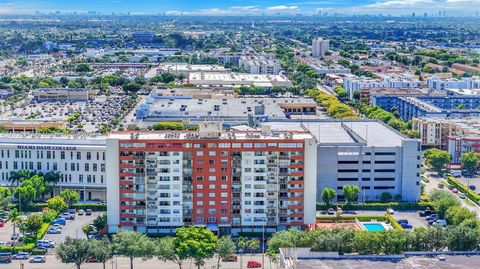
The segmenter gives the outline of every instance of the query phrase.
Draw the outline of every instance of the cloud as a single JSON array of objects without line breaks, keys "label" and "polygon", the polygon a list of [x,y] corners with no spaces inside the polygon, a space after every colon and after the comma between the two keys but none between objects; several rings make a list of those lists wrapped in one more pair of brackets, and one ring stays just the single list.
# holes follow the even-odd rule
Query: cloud
[{"label": "cloud", "polygon": [[233,11],[244,12],[258,12],[262,10],[258,7],[260,6],[234,6],[229,9]]},{"label": "cloud", "polygon": [[267,11],[295,11],[299,9],[299,7],[297,6],[290,6],[280,5],[278,6],[272,6],[267,8]]},{"label": "cloud", "polygon": [[403,8],[407,7],[409,8],[421,6],[427,4],[431,4],[436,2],[432,0],[389,0],[387,1],[383,1],[377,2],[363,6],[366,8]]}]

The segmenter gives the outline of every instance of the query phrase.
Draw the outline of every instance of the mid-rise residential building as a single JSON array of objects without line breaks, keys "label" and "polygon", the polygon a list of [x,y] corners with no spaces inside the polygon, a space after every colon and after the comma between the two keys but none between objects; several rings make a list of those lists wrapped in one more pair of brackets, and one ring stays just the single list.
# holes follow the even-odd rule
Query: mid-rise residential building
[{"label": "mid-rise residential building", "polygon": [[264,74],[279,75],[281,68],[280,61],[274,58],[274,56],[266,55],[256,55],[248,56],[246,55],[239,58],[239,66],[245,68],[248,73],[253,74]]},{"label": "mid-rise residential building", "polygon": [[479,134],[474,136],[452,136],[448,138],[448,150],[450,154],[452,159],[451,164],[456,165],[461,165],[461,158],[463,154],[469,152],[473,152],[480,153],[480,138]]},{"label": "mid-rise residential building", "polygon": [[358,77],[346,76],[343,80],[343,86],[347,92],[350,99],[353,99],[354,92],[358,92],[364,89],[419,89],[421,86],[421,82],[418,80],[410,78],[405,78],[401,79],[397,78],[393,78],[386,76],[382,79],[369,78],[365,77]]},{"label": "mid-rise residential building", "polygon": [[36,171],[46,173],[52,171],[60,173],[60,181],[56,184],[55,195],[64,189],[71,189],[79,192],[81,201],[91,201],[93,200],[106,201],[106,141],[105,137],[97,137],[54,135],[46,135],[19,133],[15,134],[9,133],[1,134],[0,141],[0,184],[10,186],[9,178],[10,172],[24,170]]},{"label": "mid-rise residential building", "polygon": [[203,123],[198,132],[181,132],[122,134],[112,134],[107,141],[108,214],[109,232],[116,232],[119,228],[150,233],[171,233],[175,228],[186,225],[205,225],[214,231],[225,233],[237,233],[243,231],[256,231],[265,225],[267,231],[283,230],[289,228],[301,228],[310,223],[315,223],[316,167],[316,142],[308,132],[260,132],[222,131],[218,123]]},{"label": "mid-rise residential building", "polygon": [[480,116],[480,96],[461,95],[457,96],[448,96],[428,95],[412,97],[413,96],[390,96],[381,94],[383,95],[372,95],[372,103],[390,112],[395,111],[403,120],[408,121],[415,117],[452,117],[456,118],[461,117],[476,117]]},{"label": "mid-rise residential building", "polygon": [[449,138],[458,137],[480,137],[480,117],[466,118],[450,118],[452,119],[441,117],[426,117],[422,118],[412,118],[412,129],[419,131],[423,147],[432,147],[439,148],[444,150],[448,149]]},{"label": "mid-rise residential building", "polygon": [[322,38],[317,38],[312,41],[312,56],[315,57],[325,57],[326,54],[329,50],[330,44],[330,40],[325,40]]},{"label": "mid-rise residential building", "polygon": [[434,76],[427,79],[427,85],[430,90],[436,90],[443,91],[451,89],[480,89],[480,77],[476,76],[477,77],[462,77],[461,79],[451,78],[441,78]]}]

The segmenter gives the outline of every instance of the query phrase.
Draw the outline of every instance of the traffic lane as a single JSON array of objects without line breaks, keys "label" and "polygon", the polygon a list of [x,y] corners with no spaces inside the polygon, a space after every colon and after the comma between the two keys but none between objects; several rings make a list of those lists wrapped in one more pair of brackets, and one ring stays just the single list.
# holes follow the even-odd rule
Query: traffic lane
[{"label": "traffic lane", "polygon": [[43,239],[55,241],[56,245],[63,243],[67,237],[76,238],[82,238],[87,239],[86,235],[83,233],[82,229],[85,225],[92,224],[93,220],[101,213],[95,212],[90,216],[82,215],[77,214],[75,220],[67,220],[65,227],[64,225],[61,234],[46,234]]},{"label": "traffic lane", "polygon": [[[16,269],[20,268],[20,263],[24,263],[24,269],[44,269],[48,267],[48,269],[57,269],[74,268],[73,264],[65,264],[58,260],[56,256],[52,254],[46,255],[46,263],[28,263],[28,261],[19,261],[15,260],[8,264],[1,264],[0,267],[10,269]],[[170,262],[164,262],[154,258],[146,261],[139,259],[134,259],[134,268],[149,269],[177,269],[179,268],[177,264]],[[247,262],[252,260],[262,263],[262,254],[256,254],[252,256],[248,254],[244,254],[237,262],[221,262],[220,264],[222,269],[232,269],[247,268]],[[106,263],[106,268],[123,269],[130,269],[130,262],[128,258],[122,257],[116,257]],[[85,263],[80,267],[86,269],[103,269],[103,265],[100,263]],[[206,264],[201,268],[217,268],[217,259],[206,260]],[[265,254],[264,261],[264,269],[272,269],[276,268],[275,264],[270,262]],[[186,260],[183,264],[182,268],[196,268],[192,260]],[[240,259],[243,265],[244,266],[240,267]]]}]

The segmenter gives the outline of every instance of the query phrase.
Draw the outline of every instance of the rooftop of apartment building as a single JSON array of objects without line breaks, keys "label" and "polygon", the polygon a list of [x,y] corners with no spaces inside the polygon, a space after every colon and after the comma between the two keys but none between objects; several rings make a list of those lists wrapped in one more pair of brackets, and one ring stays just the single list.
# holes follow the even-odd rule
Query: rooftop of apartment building
[{"label": "rooftop of apartment building", "polygon": [[[463,134],[469,136],[475,135],[480,136],[480,117],[470,117],[456,118],[434,117],[423,117],[421,118],[416,118],[415,121],[426,123],[431,123],[447,125],[455,125],[457,129],[461,129]],[[456,135],[462,135],[461,133]]]},{"label": "rooftop of apartment building", "polygon": [[400,99],[401,99],[412,104],[413,105],[423,109],[428,112],[442,112],[442,109],[438,108],[438,107],[433,105],[414,97],[400,97]]},{"label": "rooftop of apartment building", "polygon": [[204,72],[193,72],[189,74],[189,82],[195,84],[215,84],[226,85],[245,85],[254,84],[258,86],[267,85],[272,85],[291,84],[287,77],[281,75],[259,74],[237,73],[215,72],[206,73]]},{"label": "rooftop of apartment building", "polygon": [[162,63],[156,68],[160,71],[172,73],[193,72],[229,72],[229,69],[219,65],[201,64],[196,64],[176,63]]},{"label": "rooftop of apartment building", "polygon": [[369,146],[384,147],[394,147],[401,146],[403,140],[410,140],[396,131],[385,125],[377,121],[371,120],[347,120],[343,121],[337,120],[321,120],[321,121],[289,122],[266,122],[261,124],[270,126],[273,131],[282,131],[293,130],[298,131],[305,130],[309,132],[315,137],[319,144],[324,145],[334,144],[351,145],[361,144]]}]

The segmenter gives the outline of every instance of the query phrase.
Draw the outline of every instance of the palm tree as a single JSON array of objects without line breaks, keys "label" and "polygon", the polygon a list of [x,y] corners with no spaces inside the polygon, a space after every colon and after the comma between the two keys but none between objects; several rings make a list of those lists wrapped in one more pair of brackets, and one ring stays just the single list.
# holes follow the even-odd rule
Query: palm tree
[{"label": "palm tree", "polygon": [[249,240],[246,238],[242,236],[238,237],[236,241],[238,249],[242,251],[239,252],[241,252],[239,256],[240,256],[240,269],[242,269],[243,263],[242,259],[243,257],[243,253],[244,253],[246,249],[249,244]]},{"label": "palm tree", "polygon": [[14,235],[13,244],[13,246],[15,246],[17,237],[15,236],[16,234],[16,225],[22,220],[21,217],[23,214],[24,213],[20,211],[15,208],[11,210],[8,216],[7,220],[11,221],[13,225],[13,231],[12,235]]},{"label": "palm tree", "polygon": [[260,243],[259,239],[255,238],[253,239],[252,239],[248,241],[248,245],[250,249],[252,258],[253,260],[253,252],[257,250],[258,250],[259,246],[260,248]]},{"label": "palm tree", "polygon": [[61,177],[59,172],[53,171],[49,171],[51,172],[47,172],[44,176],[44,178],[46,182],[51,184],[52,189],[53,193],[53,196],[56,194],[54,193],[56,184],[59,182],[60,178]]}]

